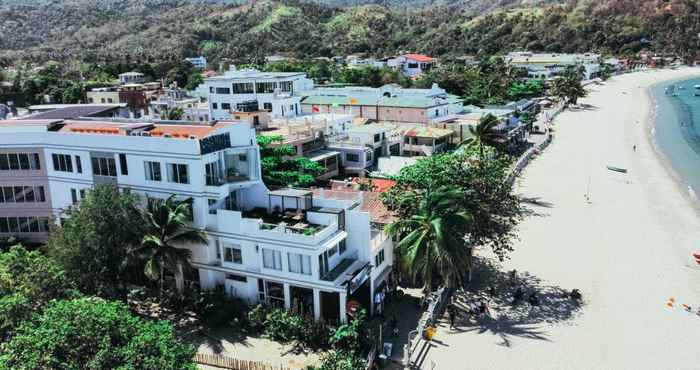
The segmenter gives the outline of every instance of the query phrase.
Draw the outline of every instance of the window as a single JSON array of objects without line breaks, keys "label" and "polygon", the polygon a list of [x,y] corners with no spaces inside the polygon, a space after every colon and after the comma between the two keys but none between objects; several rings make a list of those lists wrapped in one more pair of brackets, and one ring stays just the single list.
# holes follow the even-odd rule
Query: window
[{"label": "window", "polygon": [[380,142],[381,140],[381,135],[379,134],[375,134],[374,136],[374,140],[375,144],[376,142]]},{"label": "window", "polygon": [[303,255],[292,253],[288,253],[288,263],[290,272],[295,273],[307,275],[311,275],[311,260],[310,256]]},{"label": "window", "polygon": [[209,86],[211,87],[209,87],[209,92],[212,93],[214,93],[214,87]]},{"label": "window", "polygon": [[338,251],[338,246],[336,245],[331,248],[327,250],[327,255],[329,258],[335,255]]},{"label": "window", "polygon": [[72,203],[75,204],[78,202],[77,194],[77,190],[73,188],[71,188],[71,195]]},{"label": "window", "polygon": [[217,211],[216,206],[215,207],[217,200],[215,199],[208,199],[208,213],[212,215],[216,215]]},{"label": "window", "polygon": [[346,244],[346,240],[344,238],[339,244],[339,252],[341,256],[344,252],[345,252],[347,248]]},{"label": "window", "polygon": [[224,87],[216,87],[215,91],[217,95],[218,94],[230,94],[231,92],[230,88]]},{"label": "window", "polygon": [[254,83],[233,83],[232,88],[233,94],[253,94],[254,92]]},{"label": "window", "polygon": [[86,190],[84,189],[80,189],[80,200],[85,199],[86,195]]},{"label": "window", "polygon": [[162,181],[161,173],[160,162],[145,161],[144,164],[145,172],[145,176],[146,180],[151,181]]},{"label": "window", "polygon": [[3,186],[3,190],[5,201],[5,202],[9,203],[13,203],[15,202],[14,197],[14,192],[13,187],[9,186],[5,186],[4,188]]},{"label": "window", "polygon": [[265,268],[277,270],[282,270],[282,265],[281,252],[279,251],[267,249],[263,249],[263,264]]},{"label": "window", "polygon": [[215,162],[207,163],[205,166],[205,177],[206,185],[211,186],[217,186],[219,183],[220,174],[219,173],[219,162],[217,161]]},{"label": "window", "polygon": [[78,173],[82,173],[82,168],[81,157],[79,156],[75,156],[76,165],[77,171]]},{"label": "window", "polygon": [[48,217],[37,217],[29,216],[27,217],[0,217],[0,233],[33,233],[49,231]]},{"label": "window", "polygon": [[218,109],[218,104],[216,103],[212,103],[212,109]]},{"label": "window", "polygon": [[384,249],[383,249],[379,251],[379,252],[375,257],[375,265],[374,267],[380,266],[383,262],[385,258],[384,251]]},{"label": "window", "polygon": [[126,158],[126,154],[121,153],[119,154],[120,168],[122,175],[128,175],[128,166]]},{"label": "window", "polygon": [[269,112],[273,111],[272,110],[272,104],[267,102],[263,103],[263,109]]},{"label": "window", "polygon": [[279,87],[281,91],[288,92],[292,92],[293,90],[293,82],[289,81],[284,81],[279,83]]},{"label": "window", "polygon": [[346,153],[346,161],[353,162],[359,162],[359,155],[354,153]]},{"label": "window", "polygon": [[418,63],[408,63],[408,68],[413,69],[415,69],[419,67]]},{"label": "window", "polygon": [[216,255],[216,259],[219,261],[221,261],[221,255],[220,244],[218,239],[216,239],[215,242]]},{"label": "window", "polygon": [[112,157],[92,157],[91,160],[92,165],[93,175],[100,176],[106,176],[115,177],[117,176],[115,159]]},{"label": "window", "polygon": [[231,107],[230,103],[221,103],[221,109],[224,110],[230,110],[231,108]]},{"label": "window", "polygon": [[189,184],[188,175],[188,166],[184,164],[180,164],[168,163],[167,168],[168,181],[174,183]]},{"label": "window", "polygon": [[226,279],[247,283],[247,278],[244,276],[237,275],[233,274],[227,274],[226,277]]},{"label": "window", "polygon": [[20,203],[24,203],[25,201],[24,191],[24,187],[20,186],[15,186],[14,189],[14,194],[15,202]]},{"label": "window", "polygon": [[0,170],[41,170],[39,156],[37,153],[0,153]]},{"label": "window", "polygon": [[108,103],[113,103],[113,99],[111,98],[106,99],[108,100]]},{"label": "window", "polygon": [[277,87],[277,83],[273,82],[257,82],[256,85],[256,93],[274,93],[274,92]]},{"label": "window", "polygon": [[[70,155],[61,154],[57,154],[53,153],[52,157],[54,169],[55,171],[68,172],[73,172],[71,157]],[[12,157],[10,157],[10,164],[12,167]]]},{"label": "window", "polygon": [[241,247],[224,247],[224,260],[225,262],[241,264],[243,263],[242,258],[242,252],[240,248]]}]

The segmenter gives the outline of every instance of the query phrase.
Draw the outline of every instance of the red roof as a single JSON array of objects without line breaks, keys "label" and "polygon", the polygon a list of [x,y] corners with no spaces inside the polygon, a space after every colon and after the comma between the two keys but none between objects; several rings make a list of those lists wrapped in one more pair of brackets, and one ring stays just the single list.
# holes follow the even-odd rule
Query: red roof
[{"label": "red roof", "polygon": [[374,178],[370,179],[364,178],[353,178],[353,182],[360,184],[367,183],[368,180],[370,180],[373,186],[372,191],[380,193],[387,191],[396,185],[396,181],[388,179],[382,179]]},{"label": "red roof", "polygon": [[414,60],[420,62],[433,62],[435,59],[431,57],[421,54],[407,54],[403,56],[405,57],[405,58]]}]

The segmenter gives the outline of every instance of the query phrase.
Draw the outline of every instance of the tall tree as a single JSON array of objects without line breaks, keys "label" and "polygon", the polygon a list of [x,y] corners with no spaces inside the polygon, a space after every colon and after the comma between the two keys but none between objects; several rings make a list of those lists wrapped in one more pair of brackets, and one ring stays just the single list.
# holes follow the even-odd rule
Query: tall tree
[{"label": "tall tree", "polygon": [[184,269],[189,266],[190,250],[182,248],[185,244],[192,244],[207,243],[207,237],[206,232],[188,226],[188,221],[191,217],[191,199],[184,201],[177,201],[174,194],[165,200],[154,199],[150,201],[144,216],[145,222],[145,233],[141,245],[133,251],[145,259],[145,274],[150,280],[159,281],[159,289],[162,298],[163,289],[164,273],[166,269],[175,275],[176,287],[181,292],[184,287]]},{"label": "tall tree", "polygon": [[578,99],[586,96],[587,92],[583,86],[582,86],[580,74],[575,68],[568,68],[563,74],[555,78],[552,84],[551,91],[553,95],[565,102],[568,102],[573,104],[577,104]]},{"label": "tall tree", "polygon": [[481,160],[484,160],[485,148],[487,145],[494,146],[498,138],[502,135],[494,129],[495,127],[500,124],[500,120],[495,116],[489,113],[481,117],[477,125],[473,126],[469,126],[469,130],[472,136],[472,137],[465,140],[461,145],[465,145],[478,148]]},{"label": "tall tree", "polygon": [[47,244],[48,253],[63,267],[68,275],[83,293],[110,298],[126,298],[126,284],[134,279],[132,267],[135,262],[129,258],[129,251],[131,247],[139,245],[143,237],[142,215],[138,207],[138,198],[134,195],[122,192],[114,185],[96,185],[80,203],[65,210],[66,217],[50,234]]},{"label": "tall tree", "polygon": [[402,256],[405,268],[414,281],[422,281],[427,292],[432,292],[433,282],[438,275],[449,286],[454,286],[461,283],[465,272],[469,270],[471,265],[471,248],[463,237],[471,222],[471,217],[460,206],[462,195],[459,190],[441,187],[435,190],[428,188],[420,199],[416,212],[407,217],[400,219],[388,227],[388,235],[402,237],[396,247],[398,254]]}]

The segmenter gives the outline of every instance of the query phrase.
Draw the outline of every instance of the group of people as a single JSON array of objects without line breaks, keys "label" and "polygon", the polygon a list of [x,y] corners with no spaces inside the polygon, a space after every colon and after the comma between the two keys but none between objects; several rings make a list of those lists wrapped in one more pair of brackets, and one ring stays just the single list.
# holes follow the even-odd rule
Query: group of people
[{"label": "group of people", "polygon": [[[485,316],[493,317],[491,315],[489,304],[487,300],[483,298],[478,299],[480,300],[469,302],[466,306],[466,315],[468,318],[473,317],[481,318]],[[453,303],[449,303],[447,310],[450,322],[450,328],[454,328],[456,319],[458,314],[456,305]]]}]

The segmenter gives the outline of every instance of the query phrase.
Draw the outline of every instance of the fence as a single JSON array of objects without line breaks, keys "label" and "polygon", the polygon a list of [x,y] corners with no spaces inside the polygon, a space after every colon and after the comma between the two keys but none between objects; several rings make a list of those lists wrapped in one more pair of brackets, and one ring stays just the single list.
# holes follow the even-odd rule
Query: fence
[{"label": "fence", "polygon": [[197,364],[206,365],[233,370],[294,370],[292,369],[281,365],[279,366],[274,366],[266,363],[254,361],[247,361],[214,354],[208,354],[196,353],[194,360]]}]

